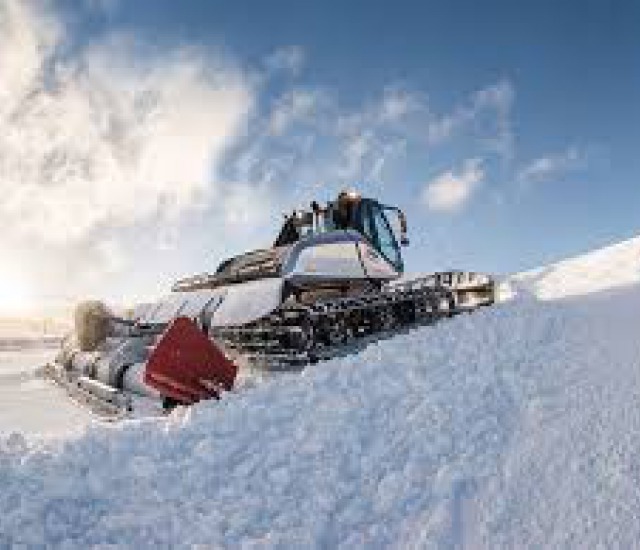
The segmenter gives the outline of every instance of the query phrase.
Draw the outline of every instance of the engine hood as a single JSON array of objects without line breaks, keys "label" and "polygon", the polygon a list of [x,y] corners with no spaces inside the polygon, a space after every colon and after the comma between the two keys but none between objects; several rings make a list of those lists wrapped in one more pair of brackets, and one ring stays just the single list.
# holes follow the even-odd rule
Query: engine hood
[{"label": "engine hood", "polygon": [[268,249],[259,249],[225,260],[218,268],[215,274],[205,273],[178,280],[172,287],[172,291],[177,292],[216,288],[221,286],[263,279],[281,277],[283,264],[291,248],[290,245]]}]

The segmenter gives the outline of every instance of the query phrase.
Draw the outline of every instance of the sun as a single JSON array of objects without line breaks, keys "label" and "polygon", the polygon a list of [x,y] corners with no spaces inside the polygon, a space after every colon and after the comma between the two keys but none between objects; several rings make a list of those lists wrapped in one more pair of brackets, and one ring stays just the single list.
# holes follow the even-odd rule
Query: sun
[{"label": "sun", "polygon": [[15,272],[6,271],[0,268],[0,315],[16,315],[28,313],[32,309],[33,305],[32,293],[24,278],[20,276]]}]

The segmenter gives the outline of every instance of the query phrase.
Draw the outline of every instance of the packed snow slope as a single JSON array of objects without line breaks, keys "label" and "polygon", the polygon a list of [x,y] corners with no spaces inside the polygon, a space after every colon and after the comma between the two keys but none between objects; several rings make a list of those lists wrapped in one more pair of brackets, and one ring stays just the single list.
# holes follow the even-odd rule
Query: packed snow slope
[{"label": "packed snow slope", "polygon": [[611,246],[599,249],[587,254],[573,258],[545,267],[518,274],[511,278],[511,283],[522,292],[527,292],[542,300],[552,300],[594,293],[640,283],[640,237],[636,237]]},{"label": "packed snow slope", "polygon": [[328,548],[387,547],[410,548],[637,547],[640,540],[640,329],[640,239],[636,239],[603,251],[509,280],[512,300],[372,345],[358,355],[313,366],[300,375],[284,376],[218,402],[204,403],[165,420],[141,421],[112,428],[91,426],[85,435],[47,444],[15,435],[0,439],[0,547],[22,544],[85,548],[91,545],[253,547],[309,547]]}]

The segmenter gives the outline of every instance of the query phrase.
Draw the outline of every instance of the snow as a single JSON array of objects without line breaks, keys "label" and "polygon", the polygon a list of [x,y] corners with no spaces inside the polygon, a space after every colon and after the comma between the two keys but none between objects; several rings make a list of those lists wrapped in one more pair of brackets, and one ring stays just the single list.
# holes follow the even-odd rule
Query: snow
[{"label": "snow", "polygon": [[3,340],[0,338],[0,434],[15,431],[49,437],[79,432],[90,420],[89,415],[83,410],[67,401],[61,390],[33,377],[33,370],[51,360],[56,350],[45,343],[29,338],[27,346],[17,350],[12,344],[21,339],[13,337],[9,341],[12,345],[3,347]]},{"label": "snow", "polygon": [[640,237],[636,237],[611,246],[596,250],[590,253],[517,275],[510,280],[521,292],[528,292],[543,300],[550,300],[573,296],[581,296],[623,286],[637,285],[640,281]]},{"label": "snow", "polygon": [[476,548],[565,547],[636,547],[640,538],[640,464],[636,450],[640,429],[640,339],[638,335],[640,239],[635,239],[595,253],[511,278],[506,284],[514,299],[370,346],[358,355],[312,366],[303,373],[270,379],[250,390],[177,412],[167,419],[141,420],[116,426],[89,424],[84,434],[45,441],[18,433],[0,438],[0,547],[17,545],[80,548],[94,546],[321,547]]}]

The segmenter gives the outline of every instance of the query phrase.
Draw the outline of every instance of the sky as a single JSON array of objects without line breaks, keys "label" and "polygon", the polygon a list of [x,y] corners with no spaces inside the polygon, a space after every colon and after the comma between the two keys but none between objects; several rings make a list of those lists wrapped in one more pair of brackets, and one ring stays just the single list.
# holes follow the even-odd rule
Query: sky
[{"label": "sky", "polygon": [[412,246],[404,250],[409,273],[456,268],[503,274],[537,266],[638,234],[640,226],[640,4],[633,1],[461,1],[235,2],[148,0],[0,0],[0,221],[0,312],[56,312],[88,296],[126,304],[162,295],[179,276],[213,270],[224,257],[271,244],[285,212],[317,200],[328,201],[342,188],[353,188],[407,211]]}]

